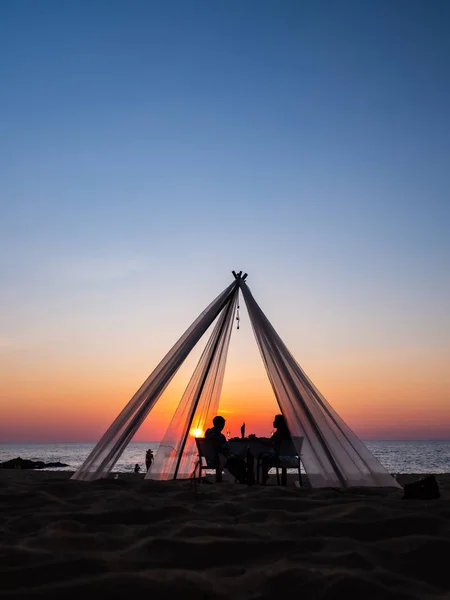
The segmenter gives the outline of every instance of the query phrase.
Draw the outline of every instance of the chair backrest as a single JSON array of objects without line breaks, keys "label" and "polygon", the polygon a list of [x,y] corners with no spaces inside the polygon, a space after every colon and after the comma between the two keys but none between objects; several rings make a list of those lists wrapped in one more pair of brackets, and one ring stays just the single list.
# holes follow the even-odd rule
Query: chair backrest
[{"label": "chair backrest", "polygon": [[215,441],[216,440],[212,440],[203,438],[195,438],[196,443],[198,452],[200,459],[205,458],[207,465],[214,465],[216,461],[217,457],[217,451]]},{"label": "chair backrest", "polygon": [[277,453],[279,456],[288,457],[294,457],[297,455],[297,451],[295,446],[291,440],[282,440],[277,449]]},{"label": "chair backrest", "polygon": [[299,458],[300,460],[301,456],[302,446],[303,444],[304,436],[295,436],[297,437],[292,437],[292,443],[295,448],[296,452],[296,454]]},{"label": "chair backrest", "polygon": [[296,437],[292,437],[291,440],[283,440],[280,445],[278,451],[278,456],[289,457],[301,457],[301,451],[303,443],[303,436],[298,436]]}]

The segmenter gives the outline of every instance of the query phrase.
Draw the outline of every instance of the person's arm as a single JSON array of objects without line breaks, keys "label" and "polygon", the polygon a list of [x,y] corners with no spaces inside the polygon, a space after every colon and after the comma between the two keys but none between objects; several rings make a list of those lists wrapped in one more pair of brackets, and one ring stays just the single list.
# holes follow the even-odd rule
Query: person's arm
[{"label": "person's arm", "polygon": [[281,435],[279,431],[276,431],[271,438],[271,443],[274,451],[278,456],[280,448],[282,439],[281,440]]},{"label": "person's arm", "polygon": [[220,440],[219,445],[219,452],[225,456],[229,456],[230,452],[228,444],[226,437],[222,434],[218,434],[220,435],[218,436]]}]

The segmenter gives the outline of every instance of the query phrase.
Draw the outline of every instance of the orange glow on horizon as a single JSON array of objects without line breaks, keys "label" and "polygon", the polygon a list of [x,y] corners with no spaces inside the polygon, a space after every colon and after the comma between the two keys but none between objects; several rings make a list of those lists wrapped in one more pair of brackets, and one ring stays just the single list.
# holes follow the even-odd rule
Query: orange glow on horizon
[{"label": "orange glow on horizon", "polygon": [[[57,352],[52,348],[49,352],[11,353],[3,363],[0,375],[0,400],[2,411],[0,423],[0,442],[97,442],[144,380],[160,356],[143,359],[144,352],[130,357],[126,354],[102,355],[93,360],[91,356],[74,356]],[[304,370],[337,412],[361,439],[450,439],[450,425],[449,380],[446,353],[435,354],[426,361],[421,350],[409,349],[409,353],[379,352],[372,350],[365,353],[329,354],[306,354]],[[246,422],[246,434],[270,436],[274,415],[280,412],[265,370],[252,340],[248,348],[240,333],[232,339],[218,414],[224,416],[231,437],[240,436],[241,422]],[[168,387],[134,438],[138,441],[160,441],[184,392],[201,350],[189,357]],[[190,434],[196,437],[201,436],[211,423],[194,421]],[[303,354],[293,348],[293,354]]]}]

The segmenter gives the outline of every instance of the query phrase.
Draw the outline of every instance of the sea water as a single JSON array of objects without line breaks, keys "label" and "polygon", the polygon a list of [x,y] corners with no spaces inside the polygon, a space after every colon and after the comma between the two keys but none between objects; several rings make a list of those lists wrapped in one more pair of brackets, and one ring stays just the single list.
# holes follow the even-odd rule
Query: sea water
[{"label": "sea water", "polygon": [[[60,468],[52,468],[48,470],[69,471],[74,471],[83,463],[95,445],[94,443],[38,443],[34,444],[0,444],[0,463],[18,457],[35,461],[39,460],[46,463],[57,462],[68,464],[70,467]],[[152,449],[155,453],[159,446],[159,442],[132,442],[128,446],[115,466],[113,471],[126,472],[133,472],[136,464],[139,464],[142,472],[145,472],[145,456],[147,449]]]},{"label": "sea water", "polygon": [[[387,470],[392,473],[439,473],[450,472],[450,440],[445,441],[366,441],[365,443],[370,450],[380,461]],[[25,459],[38,460],[48,463],[58,461],[70,465],[59,470],[73,471],[77,469],[84,461],[95,444],[91,443],[40,443],[38,444],[0,444],[0,463],[18,457]],[[140,466],[142,472],[145,472],[145,456],[147,448],[156,452],[159,442],[131,442],[115,466],[114,471],[125,472],[133,472],[136,463]]]}]

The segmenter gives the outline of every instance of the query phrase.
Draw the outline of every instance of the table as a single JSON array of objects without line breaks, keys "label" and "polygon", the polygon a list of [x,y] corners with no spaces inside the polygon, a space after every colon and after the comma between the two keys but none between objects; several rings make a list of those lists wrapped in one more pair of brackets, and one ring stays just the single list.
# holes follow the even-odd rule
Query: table
[{"label": "table", "polygon": [[[251,440],[241,439],[239,440],[232,440],[228,442],[228,446],[231,452],[236,455],[246,459],[249,482],[250,485],[255,482],[259,483],[259,470],[258,468],[255,476],[255,458],[258,459],[264,454],[271,454],[273,451],[273,447],[269,444],[265,444],[257,439]],[[256,461],[256,467],[258,466]]]}]

